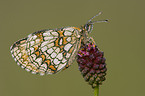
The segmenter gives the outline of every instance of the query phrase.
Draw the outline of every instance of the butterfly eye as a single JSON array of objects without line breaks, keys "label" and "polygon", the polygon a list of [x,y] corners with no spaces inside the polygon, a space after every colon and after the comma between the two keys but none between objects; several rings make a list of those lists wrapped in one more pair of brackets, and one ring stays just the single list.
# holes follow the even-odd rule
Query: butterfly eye
[{"label": "butterfly eye", "polygon": [[93,24],[86,24],[84,27],[87,32],[90,33],[91,32],[93,28]]}]

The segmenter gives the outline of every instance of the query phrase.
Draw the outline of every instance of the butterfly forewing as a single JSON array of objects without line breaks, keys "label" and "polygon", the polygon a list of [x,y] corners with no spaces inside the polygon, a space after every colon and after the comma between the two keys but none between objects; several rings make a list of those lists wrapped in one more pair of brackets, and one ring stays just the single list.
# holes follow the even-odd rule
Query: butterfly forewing
[{"label": "butterfly forewing", "polygon": [[13,44],[13,45],[11,48],[11,52],[14,58],[17,62],[20,65],[28,71],[30,71],[33,73],[38,73],[42,75],[46,74],[45,73],[49,74],[53,74],[58,72],[63,69],[68,68],[71,64],[73,60],[78,49],[79,41],[80,41],[78,37],[79,33],[80,30],[73,27],[66,27],[64,28],[52,30],[44,30],[30,34],[27,38],[20,40]]}]

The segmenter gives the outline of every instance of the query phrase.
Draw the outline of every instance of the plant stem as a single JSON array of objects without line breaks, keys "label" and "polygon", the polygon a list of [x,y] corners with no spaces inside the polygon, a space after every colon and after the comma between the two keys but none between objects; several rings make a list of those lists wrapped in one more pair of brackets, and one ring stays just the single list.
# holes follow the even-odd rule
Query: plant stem
[{"label": "plant stem", "polygon": [[94,96],[99,96],[99,85],[97,85],[94,89]]}]

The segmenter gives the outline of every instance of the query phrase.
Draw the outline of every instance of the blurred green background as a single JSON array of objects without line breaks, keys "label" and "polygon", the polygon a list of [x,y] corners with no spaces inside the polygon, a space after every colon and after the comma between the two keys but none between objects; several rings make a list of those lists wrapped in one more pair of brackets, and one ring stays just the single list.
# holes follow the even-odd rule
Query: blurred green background
[{"label": "blurred green background", "polygon": [[90,85],[85,82],[78,70],[78,66],[75,60],[71,67],[64,71],[54,75],[48,75],[44,76],[34,75],[25,71],[17,65],[11,56],[9,48],[16,41],[36,31],[44,29],[53,28],[58,28],[68,26],[74,26],[78,27],[87,22],[92,16],[96,15],[100,10],[104,13],[93,20],[109,19],[111,21],[108,23],[99,23],[94,25],[94,29],[90,35],[94,38],[96,42],[99,47],[105,54],[108,71],[107,72],[106,80],[100,88],[100,96],[145,96],[145,73],[145,21],[145,0],[0,0],[0,60],[0,96],[93,96],[93,91]]}]

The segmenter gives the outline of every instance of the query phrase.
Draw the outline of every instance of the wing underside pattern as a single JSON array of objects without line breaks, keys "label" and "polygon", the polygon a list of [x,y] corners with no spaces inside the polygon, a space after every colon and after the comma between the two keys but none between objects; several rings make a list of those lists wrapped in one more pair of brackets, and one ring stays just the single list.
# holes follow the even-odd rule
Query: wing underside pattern
[{"label": "wing underside pattern", "polygon": [[26,38],[20,40],[14,43],[11,47],[11,52],[13,57],[17,63],[19,65],[26,70],[31,72],[34,74],[35,74],[39,73],[40,75],[49,74],[53,74],[58,72],[69,67],[73,61],[75,56],[75,54],[77,51],[78,46],[79,42],[78,43],[79,39],[76,37],[79,35],[79,31],[78,30],[73,28],[74,27],[65,27],[67,28],[63,28],[54,30],[44,30],[36,32],[31,34]]}]

